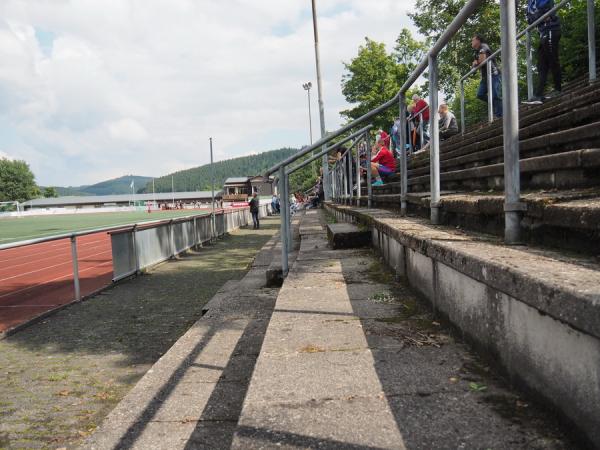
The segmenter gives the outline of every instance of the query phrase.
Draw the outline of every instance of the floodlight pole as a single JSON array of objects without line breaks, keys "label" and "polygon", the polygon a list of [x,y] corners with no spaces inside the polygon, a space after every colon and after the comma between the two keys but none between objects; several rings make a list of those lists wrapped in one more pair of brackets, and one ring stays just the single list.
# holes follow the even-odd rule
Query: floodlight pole
[{"label": "floodlight pole", "polygon": [[[321,75],[319,49],[318,37],[317,16],[315,0],[312,0],[312,7],[313,25],[315,48],[316,69],[317,79],[318,99],[320,119],[321,139],[325,138],[326,133],[325,122]],[[326,153],[322,159],[324,190],[325,200],[330,200],[331,197],[329,187],[329,177],[328,156]],[[325,145],[321,148],[325,150]]]}]

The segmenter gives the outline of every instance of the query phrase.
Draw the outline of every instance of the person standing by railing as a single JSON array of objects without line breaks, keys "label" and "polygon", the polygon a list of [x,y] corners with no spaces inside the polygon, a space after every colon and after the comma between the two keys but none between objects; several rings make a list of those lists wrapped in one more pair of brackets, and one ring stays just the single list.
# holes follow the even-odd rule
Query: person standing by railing
[{"label": "person standing by railing", "polygon": [[253,229],[259,229],[260,224],[259,219],[259,200],[257,196],[257,195],[256,191],[252,196],[252,198],[249,203],[250,211],[252,216],[253,222]]},{"label": "person standing by railing", "polygon": [[[484,60],[493,54],[493,52],[480,34],[475,34],[472,39],[471,45],[475,52],[475,58],[471,67],[481,66],[481,81],[477,93],[477,97],[484,102],[488,102],[488,95],[487,72],[486,65],[481,65]],[[500,72],[493,57],[486,63],[491,65],[493,110],[495,117],[500,118],[503,114],[502,108],[501,87],[501,79]]]},{"label": "person standing by railing", "polygon": [[[537,66],[539,75],[538,84],[534,98],[528,103],[533,104],[541,104],[544,99],[560,95],[562,78],[561,69],[559,58],[559,44],[561,36],[561,26],[559,17],[555,14],[549,14],[537,27],[539,34],[539,44],[537,52],[538,62]],[[528,0],[527,17],[528,24],[531,24],[554,7],[554,0]],[[548,96],[544,97],[544,92],[549,70],[552,71],[554,89]]]},{"label": "person standing by railing", "polygon": [[414,108],[412,113],[416,120],[417,127],[422,123],[421,128],[423,132],[423,144],[426,144],[428,140],[428,127],[430,118],[430,114],[429,107],[428,103],[417,94],[414,94],[412,98],[414,104]]}]

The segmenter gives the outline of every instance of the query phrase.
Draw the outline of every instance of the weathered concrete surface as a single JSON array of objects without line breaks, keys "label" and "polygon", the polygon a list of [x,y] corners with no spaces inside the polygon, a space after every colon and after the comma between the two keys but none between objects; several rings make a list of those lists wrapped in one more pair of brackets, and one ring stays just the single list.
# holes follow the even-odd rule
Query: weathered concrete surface
[{"label": "weathered concrete surface", "polygon": [[[275,251],[269,253],[270,262],[268,265],[266,272],[266,287],[279,287],[283,284],[284,276],[282,266],[282,250],[281,248],[282,244],[280,240],[277,241]],[[297,255],[299,240],[299,234],[300,220],[305,211],[299,211],[291,217],[292,244],[292,248],[290,252],[288,252],[288,267],[291,267]]]},{"label": "weathered concrete surface", "polygon": [[311,229],[310,235],[302,235],[299,255],[279,294],[244,403],[232,446],[236,449],[289,448],[364,449],[368,448],[419,449],[446,448],[568,448],[572,446],[553,421],[529,402],[509,391],[430,315],[420,307],[413,293],[393,281],[393,277],[377,261],[370,250],[332,250],[328,248],[324,230],[316,231],[319,220],[317,211],[309,211],[303,220],[300,230]]},{"label": "weathered concrete surface", "polygon": [[268,242],[255,259],[251,269],[241,280],[227,282],[223,287],[205,306],[205,313],[146,374],[117,406],[82,448],[97,449],[136,448],[141,449],[229,448],[238,416],[278,291],[265,287],[265,271],[277,250],[277,237]]},{"label": "weathered concrete surface", "polygon": [[512,381],[536,393],[560,412],[587,436],[596,446],[600,446],[600,274],[595,260],[524,247],[506,247],[492,238],[434,227],[419,219],[403,218],[388,211],[350,209],[342,206],[331,207],[338,217],[364,221],[372,226],[374,247],[379,248],[387,262],[433,305],[434,309],[450,320],[473,342],[508,373]]},{"label": "weathered concrete surface", "polygon": [[347,223],[337,223],[333,224],[327,224],[327,237],[331,248],[335,250],[340,249],[344,249],[366,247],[370,245],[370,232],[367,230],[360,230],[358,226]]}]

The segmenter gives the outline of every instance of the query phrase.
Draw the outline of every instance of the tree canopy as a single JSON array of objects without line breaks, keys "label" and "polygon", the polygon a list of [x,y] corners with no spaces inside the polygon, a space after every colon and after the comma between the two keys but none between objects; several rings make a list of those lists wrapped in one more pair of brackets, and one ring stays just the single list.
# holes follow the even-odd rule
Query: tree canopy
[{"label": "tree canopy", "polygon": [[23,202],[36,197],[40,195],[40,191],[35,182],[34,176],[27,163],[21,160],[11,160],[4,157],[0,159],[0,201],[16,201]]}]

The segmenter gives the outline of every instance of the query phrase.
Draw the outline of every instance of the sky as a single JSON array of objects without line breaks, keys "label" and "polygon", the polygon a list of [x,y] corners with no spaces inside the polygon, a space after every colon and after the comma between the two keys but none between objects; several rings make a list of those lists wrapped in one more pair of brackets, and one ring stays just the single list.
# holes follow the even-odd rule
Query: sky
[{"label": "sky", "polygon": [[[28,161],[40,185],[73,186],[93,183],[128,174],[156,176],[209,163],[209,137],[213,136],[215,161],[285,147],[300,147],[309,143],[307,95],[301,84],[311,81],[313,139],[320,137],[317,96],[311,0],[0,0],[0,156]],[[385,43],[390,51],[401,28],[413,28],[407,14],[415,0],[317,0],[326,128],[332,131],[342,123],[339,112],[349,107],[340,91],[344,63],[354,57],[366,37]]]}]

